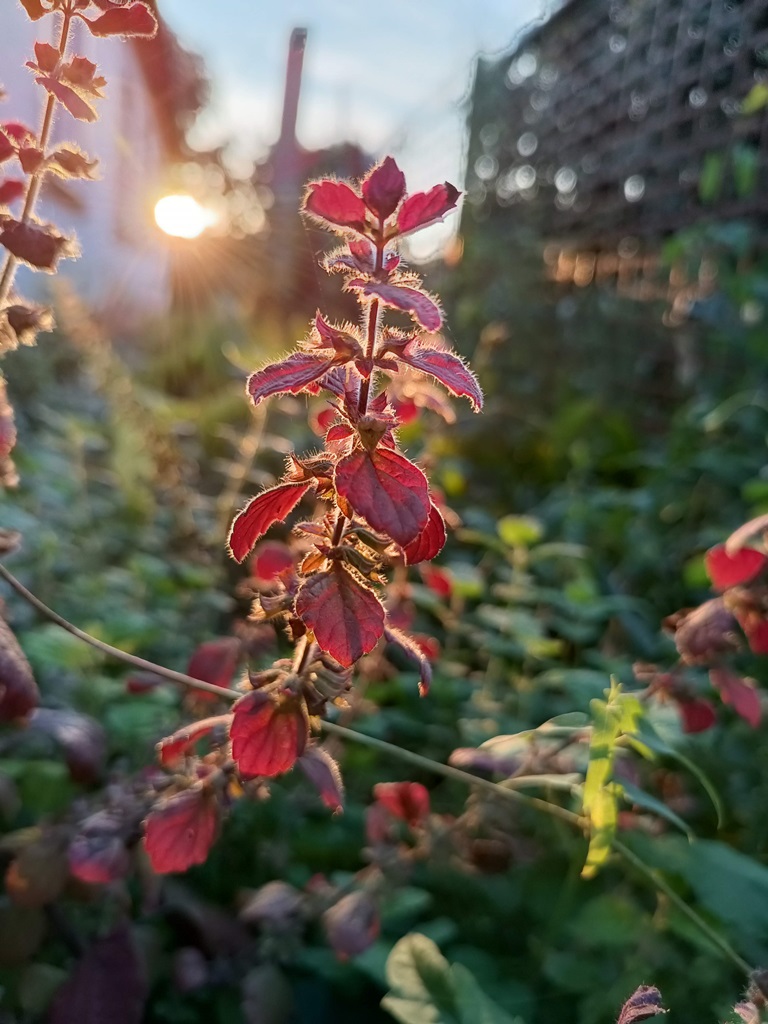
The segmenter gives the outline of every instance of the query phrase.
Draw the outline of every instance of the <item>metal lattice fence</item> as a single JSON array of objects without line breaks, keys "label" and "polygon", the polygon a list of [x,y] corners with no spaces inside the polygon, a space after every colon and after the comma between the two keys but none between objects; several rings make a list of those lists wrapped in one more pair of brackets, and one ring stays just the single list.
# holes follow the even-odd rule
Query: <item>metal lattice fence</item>
[{"label": "metal lattice fence", "polygon": [[505,56],[478,64],[470,123],[468,196],[477,218],[525,215],[545,236],[581,250],[615,250],[626,237],[654,240],[703,218],[746,218],[768,221],[768,107],[760,101],[768,97],[768,3],[764,0],[573,0]]}]

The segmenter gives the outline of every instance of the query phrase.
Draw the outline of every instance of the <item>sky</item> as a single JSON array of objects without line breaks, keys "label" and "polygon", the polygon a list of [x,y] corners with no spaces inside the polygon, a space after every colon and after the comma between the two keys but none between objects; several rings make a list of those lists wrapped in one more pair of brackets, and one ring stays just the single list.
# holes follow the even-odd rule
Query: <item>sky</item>
[{"label": "sky", "polygon": [[[462,186],[464,125],[475,54],[500,54],[514,43],[520,32],[543,16],[548,0],[382,0],[376,5],[350,0],[161,0],[158,7],[183,44],[203,56],[212,86],[211,104],[194,130],[192,142],[202,147],[228,142],[235,164],[245,168],[245,159],[264,155],[279,133],[288,39],[294,26],[308,29],[297,133],[300,144],[312,150],[343,140],[355,141],[376,158],[392,152],[405,171],[410,192],[447,180]],[[429,244],[437,247],[446,236],[438,234]]]}]

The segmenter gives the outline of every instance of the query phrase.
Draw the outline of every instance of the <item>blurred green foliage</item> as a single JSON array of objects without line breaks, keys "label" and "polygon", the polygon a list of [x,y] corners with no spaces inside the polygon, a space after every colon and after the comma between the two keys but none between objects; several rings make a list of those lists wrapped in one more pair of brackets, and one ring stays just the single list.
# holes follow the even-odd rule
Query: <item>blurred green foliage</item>
[{"label": "blurred green foliage", "polygon": [[[365,698],[353,707],[353,728],[445,763],[455,749],[528,730],[557,715],[587,711],[615,679],[631,685],[633,660],[669,660],[673,645],[658,631],[661,617],[706,595],[702,552],[748,516],[768,509],[768,394],[764,382],[768,269],[744,226],[703,230],[669,240],[669,261],[717,260],[719,287],[676,328],[664,327],[662,306],[631,303],[607,289],[561,289],[543,279],[536,239],[496,237],[490,224],[468,236],[463,264],[446,281],[451,331],[474,362],[488,393],[488,414],[463,418],[459,431],[409,430],[408,447],[422,450],[463,523],[441,559],[454,583],[447,603],[414,575],[410,594],[418,628],[443,645],[431,695],[420,701],[414,673],[376,664],[365,676]],[[340,754],[348,792],[345,815],[331,818],[301,776],[279,780],[267,801],[237,802],[208,863],[165,885],[162,902],[145,878],[92,897],[66,890],[49,916],[0,902],[0,981],[9,1021],[42,1021],[51,995],[73,963],[76,948],[129,909],[151,972],[147,1022],[169,1024],[388,1020],[378,1003],[391,985],[400,1020],[608,1023],[638,983],[658,985],[677,1024],[722,1020],[738,997],[744,980],[733,964],[636,870],[612,856],[595,879],[580,880],[588,842],[567,824],[474,792],[350,743]],[[72,621],[113,644],[182,671],[197,643],[228,631],[240,608],[232,598],[238,578],[222,552],[227,521],[237,504],[280,470],[287,449],[314,445],[294,399],[277,402],[267,419],[251,417],[242,398],[243,373],[291,341],[268,324],[255,342],[242,327],[182,322],[162,325],[139,352],[117,351],[77,320],[61,335],[5,363],[20,422],[20,490],[4,500],[2,525],[22,530],[25,545],[9,566],[43,599]],[[768,818],[768,744],[725,708],[718,729],[684,738],[673,712],[653,722],[666,747],[690,759],[692,771],[665,752],[628,779],[619,812],[634,809],[625,841],[749,961],[768,963]],[[353,962],[339,963],[318,932],[274,936],[243,925],[236,916],[243,893],[278,877],[302,889],[319,873],[342,885],[367,865],[365,815],[375,782],[408,778],[425,784],[448,833],[456,816],[472,838],[460,863],[435,848],[430,858],[396,861],[386,873],[381,937]],[[15,598],[8,600],[13,622],[50,707],[73,708],[97,718],[107,730],[110,785],[151,762],[153,744],[187,715],[171,686],[128,695],[124,671],[37,617]],[[5,832],[67,818],[82,801],[99,802],[100,787],[73,782],[54,750],[29,751],[6,730],[0,806]],[[387,959],[394,944],[418,962],[387,976]],[[191,986],[182,968],[192,955],[204,965],[204,982]],[[700,778],[712,781],[725,811],[722,825]],[[419,1017],[426,993],[442,1007],[435,1018]],[[764,687],[768,671],[756,659],[746,667]],[[690,844],[674,823],[681,817],[700,839]]]}]

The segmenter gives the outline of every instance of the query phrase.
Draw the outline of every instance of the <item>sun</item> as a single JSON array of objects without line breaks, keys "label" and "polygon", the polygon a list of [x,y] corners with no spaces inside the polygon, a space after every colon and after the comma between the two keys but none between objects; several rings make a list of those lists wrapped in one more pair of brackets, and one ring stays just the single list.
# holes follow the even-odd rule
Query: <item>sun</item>
[{"label": "sun", "polygon": [[202,232],[216,221],[216,215],[209,209],[201,205],[193,196],[185,194],[166,195],[156,203],[154,210],[155,221],[159,228],[166,234],[177,237],[191,239],[198,237]]}]

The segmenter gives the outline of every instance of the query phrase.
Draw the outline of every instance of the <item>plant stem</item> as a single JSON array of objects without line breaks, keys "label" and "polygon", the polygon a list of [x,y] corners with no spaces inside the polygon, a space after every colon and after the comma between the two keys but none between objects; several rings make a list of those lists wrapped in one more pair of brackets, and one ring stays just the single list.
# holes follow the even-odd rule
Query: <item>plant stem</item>
[{"label": "plant stem", "polygon": [[[371,360],[374,356],[378,331],[380,302],[376,298],[371,301],[368,311],[366,359]],[[365,415],[368,403],[372,373],[371,376],[363,380],[361,385],[358,409],[360,415]],[[382,230],[382,240],[376,243],[374,265],[374,276],[383,268],[384,243]]]},{"label": "plant stem", "polygon": [[[46,172],[44,164],[30,176],[20,222],[25,223],[30,219]],[[0,281],[0,311],[4,308],[12,286],[18,261],[12,253],[8,252]],[[46,104],[38,143],[38,147],[45,156],[53,121],[56,100],[53,94],[49,92]],[[62,23],[58,47],[59,61],[63,59],[66,51],[72,15],[71,7],[67,4],[62,10]]]},{"label": "plant stem", "polygon": [[326,732],[385,753],[427,771],[483,790],[503,799],[532,807],[565,821],[574,826],[581,827],[582,820],[580,816],[558,805],[536,798],[526,796],[516,790],[506,789],[498,784],[453,767],[433,760],[424,756],[371,736],[322,720],[321,728]]},{"label": "plant stem", "polygon": [[31,592],[0,563],[0,576],[7,581],[12,588],[46,618],[53,622],[72,635],[110,657],[114,658],[142,671],[148,671],[185,686],[202,690],[233,701],[242,696],[239,692],[200,680],[164,667],[116,648],[92,636],[74,625],[47,606]]},{"label": "plant stem", "polygon": [[[547,814],[583,831],[585,823],[581,816],[557,804],[526,795],[516,790],[482,778],[379,739],[327,721],[321,721],[321,727],[327,734],[368,747],[429,772]],[[79,639],[110,657],[142,670],[149,671],[187,687],[211,693],[233,702],[242,695],[237,691],[211,684],[127,653],[101,641],[75,626],[47,606],[0,564],[0,576],[42,615]],[[649,867],[630,849],[615,838],[612,847],[631,865],[641,873],[689,919],[727,959],[748,975],[754,970],[721,936],[671,888],[662,875]],[[297,647],[296,665],[302,665],[313,647],[304,639],[304,644]]]},{"label": "plant stem", "polygon": [[748,975],[752,973],[753,968],[732,948],[730,944],[678,895],[661,874],[648,866],[628,847],[621,840],[614,839],[613,847],[624,859],[641,873],[674,904],[676,908],[692,922],[735,966]]}]

